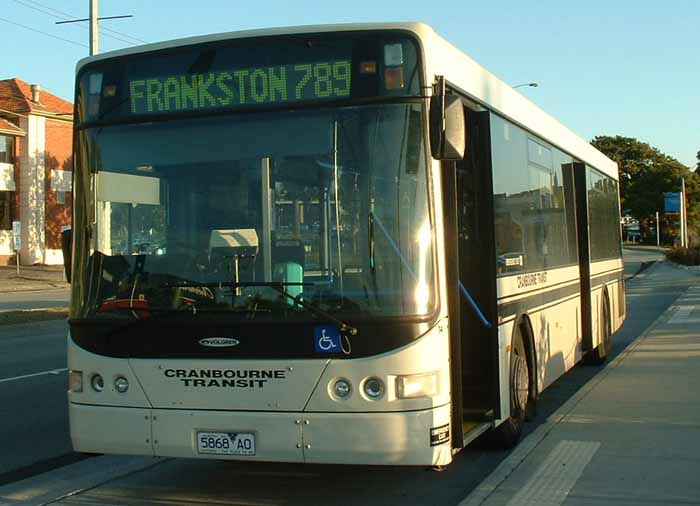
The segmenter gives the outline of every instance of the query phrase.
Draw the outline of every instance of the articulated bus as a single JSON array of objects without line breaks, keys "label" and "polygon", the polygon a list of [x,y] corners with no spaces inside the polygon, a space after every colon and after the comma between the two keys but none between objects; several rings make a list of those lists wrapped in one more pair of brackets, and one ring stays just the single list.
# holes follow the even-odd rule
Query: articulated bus
[{"label": "articulated bus", "polygon": [[625,314],[617,165],[422,24],[356,24],[247,31],[191,38],[127,49],[83,59],[77,66],[73,227],[65,236],[66,270],[72,284],[68,347],[70,433],[75,450],[83,452],[308,463],[441,466],[481,433],[499,445],[514,446],[541,392],[582,359],[602,364]]}]

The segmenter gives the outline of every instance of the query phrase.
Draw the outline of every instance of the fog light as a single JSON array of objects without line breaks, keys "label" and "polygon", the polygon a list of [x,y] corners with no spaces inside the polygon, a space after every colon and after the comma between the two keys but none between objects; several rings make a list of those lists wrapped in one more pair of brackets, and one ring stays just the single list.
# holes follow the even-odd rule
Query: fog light
[{"label": "fog light", "polygon": [[332,391],[335,396],[342,399],[347,398],[350,394],[352,390],[351,385],[349,381],[344,379],[338,379],[333,385]]},{"label": "fog light", "polygon": [[83,392],[83,376],[82,371],[70,370],[69,373],[69,391],[73,393],[79,393]]},{"label": "fog light", "polygon": [[94,374],[91,379],[91,385],[93,389],[97,392],[102,392],[104,388],[104,381],[101,375],[97,374]]},{"label": "fog light", "polygon": [[124,393],[128,390],[129,386],[129,383],[127,379],[123,377],[120,376],[115,379],[114,384],[115,389],[120,393]]},{"label": "fog light", "polygon": [[375,400],[379,399],[383,396],[385,388],[382,380],[376,377],[372,377],[365,380],[364,385],[364,392],[370,399]]},{"label": "fog light", "polygon": [[437,394],[438,384],[438,379],[437,372],[402,376],[397,377],[396,382],[396,392],[397,398],[401,398],[405,399],[423,397],[430,397]]}]

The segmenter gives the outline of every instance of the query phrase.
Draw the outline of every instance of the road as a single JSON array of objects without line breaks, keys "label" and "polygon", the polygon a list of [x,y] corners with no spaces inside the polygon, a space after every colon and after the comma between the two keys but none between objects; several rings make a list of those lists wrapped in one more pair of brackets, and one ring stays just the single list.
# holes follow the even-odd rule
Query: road
[{"label": "road", "polygon": [[625,276],[628,277],[632,276],[637,273],[643,264],[663,260],[664,258],[664,254],[656,250],[631,247],[632,248],[625,247],[623,250],[623,254],[625,265]]},{"label": "road", "polygon": [[[265,464],[169,459],[149,470],[119,479],[75,499],[95,504],[159,504],[164,506],[178,504],[360,504],[368,506],[390,504],[412,505],[435,504],[456,504],[464,497],[507,456],[510,452],[486,450],[478,442],[456,456],[454,463],[440,473],[414,468],[371,468],[348,466],[328,466]],[[23,466],[25,475],[59,461],[54,458],[71,459],[67,428],[65,398],[66,379],[65,372],[0,382],[0,448],[9,450],[0,453],[0,473],[4,472],[7,483]],[[29,326],[0,326],[0,379],[65,368],[65,323],[48,322]],[[628,318],[622,329],[615,334],[613,354],[617,354],[653,322],[691,282],[683,271],[662,265],[646,274],[633,279],[627,283]],[[544,392],[539,400],[537,418],[527,425],[528,432],[533,430],[587,381],[599,372],[601,368],[577,366]],[[625,259],[638,265],[652,255],[633,253]]]},{"label": "road", "polygon": [[27,291],[17,292],[0,292],[0,312],[6,311],[36,309],[59,307],[68,307],[70,295],[69,289],[57,289],[55,290]]},{"label": "road", "polygon": [[67,379],[66,366],[66,322],[58,320],[29,324],[0,326],[0,449],[0,483],[4,481],[3,474],[71,453],[68,429],[66,398]]}]

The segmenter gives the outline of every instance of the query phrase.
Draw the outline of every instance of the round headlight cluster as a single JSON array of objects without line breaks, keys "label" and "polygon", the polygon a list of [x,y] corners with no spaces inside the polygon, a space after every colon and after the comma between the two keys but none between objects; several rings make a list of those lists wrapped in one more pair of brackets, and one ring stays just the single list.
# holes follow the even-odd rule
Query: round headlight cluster
[{"label": "round headlight cluster", "polygon": [[[90,378],[90,384],[93,390],[98,393],[104,391],[105,385],[104,379],[99,373],[94,373]],[[125,377],[121,376],[117,376],[114,381],[113,385],[115,390],[119,393],[126,393],[129,388],[129,382]]]},{"label": "round headlight cluster", "polygon": [[97,374],[93,374],[91,378],[91,385],[93,389],[97,392],[102,392],[104,389],[104,381],[101,375]]},{"label": "round headlight cluster", "polygon": [[[362,381],[360,391],[363,397],[368,400],[373,401],[383,398],[386,390],[384,382],[379,377],[369,377]],[[332,398],[336,400],[346,400],[351,396],[353,389],[351,382],[344,378],[338,378],[331,381],[329,385],[329,393]]]},{"label": "round headlight cluster", "polygon": [[349,381],[341,378],[335,381],[332,386],[332,392],[334,396],[341,399],[345,399],[349,397],[352,391],[352,387]]},{"label": "round headlight cluster", "polygon": [[364,385],[364,392],[369,399],[373,400],[377,400],[382,398],[386,389],[382,380],[376,377],[372,377],[365,380]]},{"label": "round headlight cluster", "polygon": [[127,379],[121,376],[119,376],[115,379],[114,383],[114,387],[116,391],[120,393],[124,393],[128,390],[129,386],[129,383]]}]

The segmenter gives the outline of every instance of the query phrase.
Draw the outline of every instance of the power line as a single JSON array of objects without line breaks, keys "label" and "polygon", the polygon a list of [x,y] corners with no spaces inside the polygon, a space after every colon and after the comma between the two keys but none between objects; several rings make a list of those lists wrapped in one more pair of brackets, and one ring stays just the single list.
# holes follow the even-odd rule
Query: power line
[{"label": "power line", "polygon": [[[29,2],[54,12],[62,16],[67,19],[74,19],[77,17],[62,11],[45,5],[41,3],[34,0],[24,0],[25,2]],[[106,27],[100,27],[104,31],[109,32],[129,38],[142,43],[148,43],[148,41],[141,39],[119,31]]]},{"label": "power line", "polygon": [[[66,21],[71,21],[75,20],[75,17],[52,8],[38,3],[31,0],[13,0],[15,3],[52,17]],[[124,34],[124,36],[134,40],[128,40],[118,36],[105,33],[104,35],[111,38],[130,45],[135,45],[139,42],[145,42],[140,39]],[[101,27],[103,31],[120,33],[105,27]],[[26,3],[28,1],[41,7],[37,7]],[[82,26],[83,29],[88,27]]]},{"label": "power line", "polygon": [[[53,17],[57,19],[66,20],[67,16],[61,15],[57,15],[44,9],[43,7],[41,8],[28,4],[23,1],[19,0],[12,0],[16,3],[25,7],[29,8],[46,15]],[[134,45],[135,43],[129,40],[124,39],[106,34],[108,36],[127,44]],[[49,10],[55,10],[48,7],[45,8]],[[85,28],[84,26],[81,28]]]},{"label": "power line", "polygon": [[[13,0],[15,3],[36,11],[51,17],[58,19],[65,19],[65,16],[59,16],[43,9],[44,8],[35,7],[24,2],[20,0]],[[104,34],[126,44],[134,45],[134,43],[129,40],[123,39],[110,35]],[[84,25],[82,28],[86,28]]]},{"label": "power line", "polygon": [[9,24],[24,28],[31,31],[42,34],[49,37],[66,42],[79,46],[86,48],[88,47],[87,45],[68,39],[63,38],[31,27],[18,23],[12,21],[2,17],[0,17],[0,21],[3,21]]},{"label": "power line", "polygon": [[[69,19],[73,20],[77,17],[65,12],[43,4],[34,0],[23,0],[23,2],[19,2],[19,0],[13,0],[16,2],[21,3],[28,2],[32,4],[36,5],[42,8],[54,12],[53,17],[61,17],[64,19]],[[122,36],[136,41],[142,43],[148,43],[148,41],[141,39],[119,31],[106,27],[101,26],[100,29],[103,31],[108,32]]]},{"label": "power line", "polygon": [[[113,16],[99,17],[96,19],[101,20],[122,19],[127,18],[131,18],[134,16],[130,14],[128,15],[119,15]],[[90,21],[90,18],[80,18],[82,19],[64,20],[56,22],[54,24],[67,24],[71,23],[80,22]]]}]

